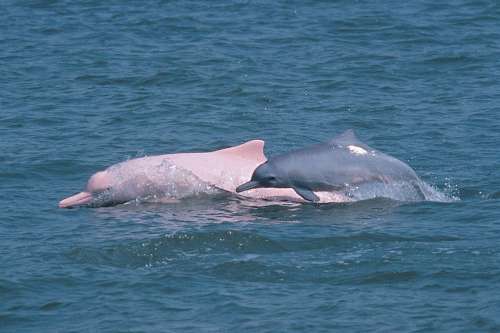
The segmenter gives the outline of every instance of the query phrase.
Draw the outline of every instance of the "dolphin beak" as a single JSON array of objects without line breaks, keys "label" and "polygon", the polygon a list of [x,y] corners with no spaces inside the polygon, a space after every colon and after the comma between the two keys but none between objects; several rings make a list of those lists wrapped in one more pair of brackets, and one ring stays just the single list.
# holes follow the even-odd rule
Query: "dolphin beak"
[{"label": "dolphin beak", "polygon": [[93,198],[92,199],[92,194],[88,192],[81,192],[79,193],[74,195],[60,201],[59,204],[59,208],[71,208],[76,206],[85,205],[91,202]]},{"label": "dolphin beak", "polygon": [[259,187],[260,187],[260,185],[258,181],[249,181],[237,187],[236,190],[237,193],[245,191]]}]

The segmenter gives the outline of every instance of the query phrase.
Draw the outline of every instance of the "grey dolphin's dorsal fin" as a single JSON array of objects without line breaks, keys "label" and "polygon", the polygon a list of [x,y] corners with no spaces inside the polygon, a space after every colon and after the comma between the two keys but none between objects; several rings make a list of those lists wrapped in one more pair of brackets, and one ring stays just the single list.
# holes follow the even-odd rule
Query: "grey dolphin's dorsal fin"
[{"label": "grey dolphin's dorsal fin", "polygon": [[307,201],[315,202],[319,202],[320,200],[318,196],[315,193],[308,189],[297,187],[293,187],[294,191],[300,196]]},{"label": "grey dolphin's dorsal fin", "polygon": [[349,129],[329,141],[330,145],[331,144],[343,146],[353,145],[358,146],[364,148],[371,149],[370,147],[359,140],[352,129]]},{"label": "grey dolphin's dorsal fin", "polygon": [[360,143],[360,141],[356,136],[353,130],[349,129],[333,138],[330,142],[334,143],[343,144],[356,144]]},{"label": "grey dolphin's dorsal fin", "polygon": [[251,140],[237,146],[231,147],[217,151],[215,152],[223,154],[235,155],[246,159],[253,160],[257,160],[263,163],[266,159],[264,152],[264,148],[265,142],[262,140]]}]

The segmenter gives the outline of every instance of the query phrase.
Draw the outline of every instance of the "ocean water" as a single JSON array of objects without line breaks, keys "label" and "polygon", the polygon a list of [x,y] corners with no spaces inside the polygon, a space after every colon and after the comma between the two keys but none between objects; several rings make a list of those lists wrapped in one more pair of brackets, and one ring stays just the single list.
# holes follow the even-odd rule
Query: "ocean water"
[{"label": "ocean water", "polygon": [[[442,2],[426,0],[406,3],[398,1],[117,1],[0,0],[0,332],[17,332],[500,332],[500,178],[499,121],[500,79],[500,4],[496,1],[457,0]],[[170,204],[130,204],[107,208],[62,210],[56,207],[59,200],[79,190],[93,172],[129,158],[164,153],[215,150],[256,138],[265,139],[267,155],[327,140],[351,127],[363,141],[410,164],[425,181],[455,201],[404,203],[383,199],[320,206],[272,204],[229,196],[201,197]]]}]

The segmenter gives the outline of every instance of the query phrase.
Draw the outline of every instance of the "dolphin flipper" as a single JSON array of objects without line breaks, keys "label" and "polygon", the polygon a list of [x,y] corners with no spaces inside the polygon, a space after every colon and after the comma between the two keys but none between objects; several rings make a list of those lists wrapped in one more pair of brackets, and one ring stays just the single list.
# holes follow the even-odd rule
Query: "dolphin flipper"
[{"label": "dolphin flipper", "polygon": [[304,200],[314,202],[319,202],[320,200],[318,196],[315,193],[308,189],[297,187],[293,187],[294,191],[304,199]]}]

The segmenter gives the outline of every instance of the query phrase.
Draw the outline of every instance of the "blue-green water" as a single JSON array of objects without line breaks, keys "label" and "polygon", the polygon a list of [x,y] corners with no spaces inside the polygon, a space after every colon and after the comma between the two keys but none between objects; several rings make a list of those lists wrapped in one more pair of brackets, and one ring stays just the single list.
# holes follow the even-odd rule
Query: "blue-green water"
[{"label": "blue-green water", "polygon": [[[398,1],[152,1],[148,2],[114,1],[0,0],[0,332],[8,332],[360,332],[500,332],[500,206],[499,153],[500,48],[500,5],[495,1],[421,1],[404,4]],[[266,140],[266,153],[273,154],[329,139],[346,128],[354,128],[363,141],[410,164],[424,180],[459,200],[451,203],[422,203],[402,204],[380,199],[350,204],[311,206],[262,205],[233,197],[199,198],[166,205],[134,204],[108,208],[65,210],[57,209],[58,200],[81,189],[90,175],[98,170],[131,157],[182,151],[208,151],[259,138]]]}]

